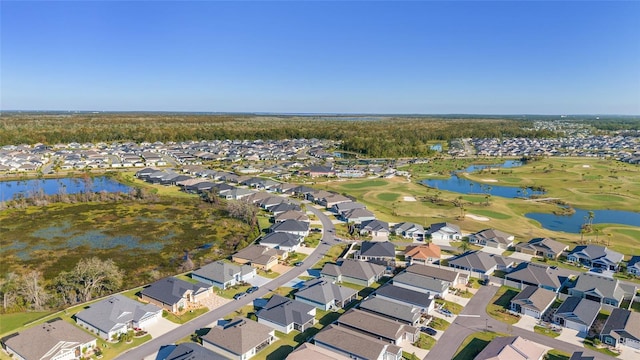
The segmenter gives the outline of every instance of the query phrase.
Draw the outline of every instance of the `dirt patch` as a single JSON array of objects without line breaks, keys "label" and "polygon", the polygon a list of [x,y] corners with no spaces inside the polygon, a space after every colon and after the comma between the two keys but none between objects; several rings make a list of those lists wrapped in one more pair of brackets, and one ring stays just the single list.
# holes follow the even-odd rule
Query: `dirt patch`
[{"label": "dirt patch", "polygon": [[281,264],[277,264],[271,268],[271,270],[278,273],[282,275],[283,274],[291,269],[292,267]]},{"label": "dirt patch", "polygon": [[411,196],[404,196],[403,199],[405,202],[413,202],[417,201],[415,197]]},{"label": "dirt patch", "polygon": [[480,216],[472,214],[466,214],[465,216],[477,221],[489,221],[490,219],[488,217]]}]

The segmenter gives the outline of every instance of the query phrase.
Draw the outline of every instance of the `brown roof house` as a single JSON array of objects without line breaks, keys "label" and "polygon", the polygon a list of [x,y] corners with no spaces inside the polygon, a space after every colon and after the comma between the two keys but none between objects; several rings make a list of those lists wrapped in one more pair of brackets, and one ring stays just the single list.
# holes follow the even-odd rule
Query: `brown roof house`
[{"label": "brown roof house", "polygon": [[212,328],[206,335],[202,336],[202,345],[206,348],[231,359],[240,360],[245,360],[249,359],[276,340],[275,335],[275,330],[270,327],[245,318],[236,317],[224,325],[219,325]]},{"label": "brown roof house", "polygon": [[548,238],[535,238],[527,242],[522,242],[515,245],[515,251],[527,254],[551,259],[557,259],[562,253],[564,251],[568,249],[568,245],[564,244],[552,239]]},{"label": "brown roof house", "polygon": [[419,338],[419,329],[410,325],[404,324],[366,311],[355,309],[350,309],[338,318],[337,322],[340,326],[344,326],[356,331],[364,333],[377,339],[385,341],[393,344],[398,345],[405,341],[413,343]]},{"label": "brown roof house", "polygon": [[405,250],[405,260],[407,263],[407,265],[418,264],[423,264],[432,263],[435,261],[440,259],[441,254],[441,250],[439,246],[432,243],[427,244],[414,246],[407,246]]},{"label": "brown roof house", "polygon": [[287,251],[274,249],[261,245],[251,245],[232,255],[232,261],[242,264],[250,264],[252,267],[264,270],[269,270],[278,263],[279,258],[286,259],[287,255]]},{"label": "brown roof house", "polygon": [[509,234],[496,229],[486,229],[481,231],[474,234],[469,235],[469,242],[471,243],[489,247],[502,249],[506,249],[513,245],[514,241],[514,235]]},{"label": "brown roof house", "polygon": [[315,345],[324,348],[328,349],[353,359],[371,359],[402,360],[402,348],[389,342],[385,341],[369,336],[345,326],[331,324],[315,335],[314,340]]},{"label": "brown roof house", "polygon": [[54,320],[32,327],[20,332],[8,336],[3,339],[3,346],[9,355],[14,358],[28,360],[38,360],[79,359],[84,356],[88,350],[96,347],[97,338],[58,318]]},{"label": "brown roof house", "polygon": [[498,337],[491,341],[473,360],[500,360],[504,359],[513,360],[542,360],[547,350],[536,343],[520,337],[518,335],[513,337]]},{"label": "brown roof house", "polygon": [[532,317],[536,319],[540,319],[543,313],[548,309],[549,309],[554,302],[556,297],[556,293],[550,290],[549,290],[535,286],[527,286],[512,299],[510,305],[511,310]]}]

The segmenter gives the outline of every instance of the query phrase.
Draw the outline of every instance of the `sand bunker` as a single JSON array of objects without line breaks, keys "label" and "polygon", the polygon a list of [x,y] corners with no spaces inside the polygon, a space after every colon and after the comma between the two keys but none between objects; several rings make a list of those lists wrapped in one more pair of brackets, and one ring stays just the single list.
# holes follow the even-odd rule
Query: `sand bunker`
[{"label": "sand bunker", "polygon": [[582,165],[583,168],[589,168],[592,166],[588,165]]},{"label": "sand bunker", "polygon": [[479,221],[489,221],[490,219],[486,217],[482,216],[480,216],[472,214],[466,214],[466,217],[468,217],[474,220]]},{"label": "sand bunker", "polygon": [[416,200],[416,198],[412,196],[404,196],[403,199],[404,201],[409,202],[415,202]]},{"label": "sand bunker", "polygon": [[486,182],[490,182],[495,183],[493,182],[498,182],[498,180],[494,179],[484,179],[481,181]]}]

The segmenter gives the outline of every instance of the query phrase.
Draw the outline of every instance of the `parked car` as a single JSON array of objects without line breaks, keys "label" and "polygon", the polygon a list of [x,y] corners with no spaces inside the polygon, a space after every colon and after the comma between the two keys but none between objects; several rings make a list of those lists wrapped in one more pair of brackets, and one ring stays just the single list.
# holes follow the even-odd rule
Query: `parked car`
[{"label": "parked car", "polygon": [[248,294],[252,293],[258,290],[260,288],[257,286],[252,286],[250,287],[246,290],[247,295]]},{"label": "parked car", "polygon": [[247,295],[247,293],[245,292],[240,292],[242,293],[238,293],[233,296],[234,299],[237,300]]},{"label": "parked car", "polygon": [[431,336],[435,336],[437,333],[438,332],[434,329],[429,327],[421,327],[420,330],[421,331]]},{"label": "parked car", "polygon": [[303,262],[298,262],[294,263],[294,266],[299,267],[303,265]]}]

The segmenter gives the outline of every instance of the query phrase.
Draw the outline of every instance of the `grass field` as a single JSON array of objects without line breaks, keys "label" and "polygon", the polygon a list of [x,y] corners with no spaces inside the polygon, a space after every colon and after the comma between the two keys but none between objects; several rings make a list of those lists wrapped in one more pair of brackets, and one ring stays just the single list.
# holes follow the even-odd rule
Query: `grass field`
[{"label": "grass field", "polygon": [[[552,213],[558,206],[551,203],[521,199],[509,199],[496,196],[491,197],[487,207],[485,196],[463,195],[454,192],[438,191],[438,202],[426,201],[427,196],[433,196],[436,192],[419,184],[420,179],[448,176],[450,171],[464,168],[473,163],[500,162],[495,159],[458,159],[454,160],[437,160],[431,163],[414,165],[402,168],[411,172],[413,176],[410,181],[402,177],[379,179],[336,181],[331,180],[316,184],[320,188],[350,195],[366,205],[379,219],[390,222],[410,221],[426,226],[436,222],[448,221],[458,224],[465,232],[473,232],[488,228],[496,228],[515,235],[517,240],[526,241],[535,237],[550,237],[574,246],[581,240],[580,234],[553,231],[542,228],[538,222],[525,217],[526,213],[535,212]],[[606,209],[634,211],[640,208],[640,166],[606,160],[583,158],[550,158],[527,164],[521,167],[469,174],[464,176],[472,180],[497,180],[496,185],[539,186],[546,188],[546,196],[559,199],[573,206],[585,209]],[[610,224],[597,224],[600,232],[599,240],[601,244],[609,240],[607,234],[611,234],[609,247],[626,255],[636,254],[640,249],[640,226],[633,226]],[[461,218],[462,210],[452,203],[460,200],[465,205],[464,213],[487,217],[489,221],[475,220],[469,217]],[[588,234],[584,237],[594,243],[596,239],[594,234]],[[590,174],[596,177],[584,178],[582,174]],[[414,198],[418,201],[405,201],[405,198]]]},{"label": "grass field", "polygon": [[486,310],[489,315],[494,318],[498,320],[509,324],[513,324],[517,323],[520,319],[520,317],[517,317],[505,311],[509,308],[510,300],[518,294],[519,290],[505,286],[502,286],[494,296],[488,305]]},{"label": "grass field", "polygon": [[509,335],[493,332],[477,332],[464,339],[462,343],[459,347],[453,359],[454,360],[467,360],[474,359],[494,338]]}]

